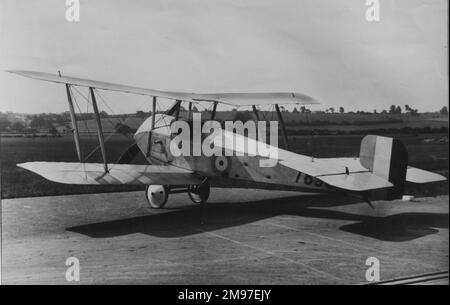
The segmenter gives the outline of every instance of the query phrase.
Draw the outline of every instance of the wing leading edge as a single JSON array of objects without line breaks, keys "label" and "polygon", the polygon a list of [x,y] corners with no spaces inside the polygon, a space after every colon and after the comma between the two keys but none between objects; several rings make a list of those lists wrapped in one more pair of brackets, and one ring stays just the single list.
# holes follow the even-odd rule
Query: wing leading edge
[{"label": "wing leading edge", "polygon": [[233,106],[266,105],[271,104],[319,104],[315,99],[303,93],[289,92],[246,93],[199,93],[177,92],[155,90],[105,82],[66,76],[61,76],[54,74],[34,71],[14,70],[9,70],[8,72],[20,75],[26,77],[46,81],[66,84],[84,87],[91,87],[106,90],[116,91],[135,94],[153,96],[175,100],[180,100],[194,102],[206,102],[221,103]]},{"label": "wing leading edge", "polygon": [[109,172],[105,173],[103,164],[99,163],[80,163],[58,162],[28,162],[19,164],[17,166],[33,172],[51,181],[66,184],[97,185],[113,185],[130,184],[135,185],[146,184],[157,184],[180,185],[197,184],[202,181],[190,171],[173,166],[140,165],[124,164],[108,164]]}]

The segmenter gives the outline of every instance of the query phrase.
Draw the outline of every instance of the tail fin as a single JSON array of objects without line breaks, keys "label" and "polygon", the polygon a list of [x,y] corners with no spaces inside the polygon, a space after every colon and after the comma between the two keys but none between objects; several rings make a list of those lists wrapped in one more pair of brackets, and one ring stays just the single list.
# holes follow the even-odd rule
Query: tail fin
[{"label": "tail fin", "polygon": [[386,190],[385,198],[389,200],[397,199],[402,197],[407,173],[408,153],[403,143],[396,139],[385,137],[372,135],[368,135],[362,139],[360,150],[360,159],[361,165],[373,172],[376,175],[387,180],[395,186]]}]

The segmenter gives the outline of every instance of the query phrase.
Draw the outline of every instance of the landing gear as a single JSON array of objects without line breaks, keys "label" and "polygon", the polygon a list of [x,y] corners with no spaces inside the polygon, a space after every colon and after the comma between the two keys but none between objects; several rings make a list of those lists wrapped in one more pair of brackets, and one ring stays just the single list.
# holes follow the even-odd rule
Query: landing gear
[{"label": "landing gear", "polygon": [[146,194],[147,201],[151,208],[156,209],[160,209],[164,208],[167,202],[169,193],[175,194],[178,193],[186,193],[187,191],[189,197],[194,203],[201,204],[205,203],[208,200],[210,192],[210,184],[206,181],[198,185],[181,186],[157,185],[147,185],[145,196]]},{"label": "landing gear", "polygon": [[187,191],[190,198],[194,203],[201,204],[205,203],[208,200],[210,192],[210,186],[208,182],[206,182],[199,185],[189,185]]},{"label": "landing gear", "polygon": [[160,209],[164,207],[167,202],[169,191],[169,187],[165,185],[148,185],[146,189],[146,197],[148,202],[151,207],[152,208],[156,209]]}]

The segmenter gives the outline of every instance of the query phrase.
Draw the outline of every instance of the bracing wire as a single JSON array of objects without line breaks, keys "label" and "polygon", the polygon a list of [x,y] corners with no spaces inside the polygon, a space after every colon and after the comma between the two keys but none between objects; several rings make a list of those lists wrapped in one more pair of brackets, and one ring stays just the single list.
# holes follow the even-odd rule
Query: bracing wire
[{"label": "bracing wire", "polygon": [[[89,109],[89,104],[91,103],[90,98],[90,96],[87,97],[83,94],[76,88],[74,87],[75,91],[87,102],[87,108],[86,113],[88,113]],[[87,161],[95,152],[97,152],[101,145],[97,145],[84,159],[83,157],[83,162]],[[97,95],[99,96],[102,101],[110,111],[114,112],[111,107],[107,104],[106,100],[99,94],[97,90],[96,91]],[[115,129],[105,140],[105,143],[111,139],[117,132]],[[86,120],[83,120],[86,128],[89,134],[91,133]],[[77,107],[81,114],[81,109],[74,95],[74,100]],[[127,117],[124,121],[119,118],[120,122],[123,124],[131,117]],[[140,109],[143,106],[145,102],[147,102],[148,98],[141,104]],[[114,123],[108,118],[106,119],[114,126]]]},{"label": "bracing wire", "polygon": [[[95,90],[96,94],[100,97],[100,99],[103,103],[109,110],[113,115],[117,115],[109,105],[106,100],[100,93],[98,90]],[[134,122],[136,123],[140,123],[141,122],[137,122],[133,117],[129,116],[127,116],[125,120],[122,120],[119,116],[119,122],[123,124],[124,124],[124,122],[130,119]],[[149,99],[153,97],[152,96],[148,96],[141,104],[138,109],[142,109],[143,105],[148,102]],[[108,121],[111,123],[112,123],[110,120]]]},{"label": "bracing wire", "polygon": [[[71,93],[73,97],[73,99],[78,110],[81,116],[83,112],[82,112],[80,107],[77,101],[76,96],[71,90],[72,90],[72,86],[70,88]],[[90,133],[90,131],[86,120],[84,119],[83,118],[83,122],[88,133]],[[78,93],[79,94],[87,100],[75,87],[73,87]]]}]

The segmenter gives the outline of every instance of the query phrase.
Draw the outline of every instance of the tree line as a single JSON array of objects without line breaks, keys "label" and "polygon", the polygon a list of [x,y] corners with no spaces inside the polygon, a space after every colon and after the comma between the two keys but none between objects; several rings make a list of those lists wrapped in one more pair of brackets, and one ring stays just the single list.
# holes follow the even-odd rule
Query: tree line
[{"label": "tree line", "polygon": [[[11,119],[12,113],[4,113],[0,112],[0,131],[9,131],[22,132],[26,130],[40,130],[44,129],[51,133],[56,131],[55,126],[66,126],[70,130],[70,113],[67,111],[60,113],[46,113],[31,115],[26,115],[24,120]],[[391,105],[388,109],[384,109],[380,112],[373,110],[373,112],[361,111],[352,112],[354,111],[346,112],[343,106],[337,108],[337,111],[333,106],[322,111],[314,111],[314,113],[328,113],[332,114],[337,113],[344,114],[342,113],[371,114],[406,114],[414,116],[419,115],[418,110],[413,108],[406,104],[403,108],[398,105]],[[76,113],[76,120],[90,120],[95,118],[93,113]],[[304,106],[294,107],[292,111],[294,113],[309,114],[313,112]],[[100,111],[100,118],[117,117],[125,118],[130,115],[124,114],[111,116],[106,111]],[[152,113],[139,110],[132,115],[139,118],[147,118]],[[440,109],[439,113],[443,115],[448,115],[448,109],[446,105]],[[120,132],[130,132],[124,130],[124,126],[117,126]],[[284,112],[290,112],[284,107],[280,105],[280,110]],[[200,111],[194,106],[192,110],[194,112]],[[187,111],[187,109],[182,107],[181,111]]]}]

